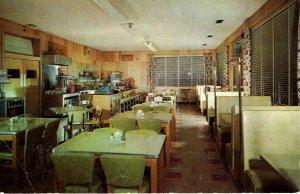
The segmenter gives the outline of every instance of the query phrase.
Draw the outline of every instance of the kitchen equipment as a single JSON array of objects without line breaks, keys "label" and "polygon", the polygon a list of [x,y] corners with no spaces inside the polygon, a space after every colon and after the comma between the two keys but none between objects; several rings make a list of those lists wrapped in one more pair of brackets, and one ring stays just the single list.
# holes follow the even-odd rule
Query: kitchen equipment
[{"label": "kitchen equipment", "polygon": [[52,65],[66,66],[70,66],[72,62],[71,58],[66,56],[60,55],[44,55],[43,54],[42,59],[43,64]]},{"label": "kitchen equipment", "polygon": [[0,98],[0,117],[10,117],[21,116],[25,114],[25,98],[21,97],[9,97],[5,98]]}]

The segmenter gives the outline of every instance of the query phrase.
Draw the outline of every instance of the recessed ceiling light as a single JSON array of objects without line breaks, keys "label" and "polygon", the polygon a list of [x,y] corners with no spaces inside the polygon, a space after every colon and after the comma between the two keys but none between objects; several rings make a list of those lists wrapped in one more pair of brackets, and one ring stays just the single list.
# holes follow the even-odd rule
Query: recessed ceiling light
[{"label": "recessed ceiling light", "polygon": [[210,38],[214,36],[213,35],[209,35],[206,37]]},{"label": "recessed ceiling light", "polygon": [[223,22],[224,20],[216,20],[216,24],[224,23]]},{"label": "recessed ceiling light", "polygon": [[207,46],[207,44],[203,44],[202,46]]}]

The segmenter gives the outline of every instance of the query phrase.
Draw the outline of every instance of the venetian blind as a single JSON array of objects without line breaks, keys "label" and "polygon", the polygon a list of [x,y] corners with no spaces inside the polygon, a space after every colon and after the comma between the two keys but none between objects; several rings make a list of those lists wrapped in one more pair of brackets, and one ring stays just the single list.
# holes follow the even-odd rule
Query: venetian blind
[{"label": "venetian blind", "polygon": [[187,87],[194,86],[198,84],[205,84],[205,56],[158,56],[154,58],[154,66],[153,70],[154,84],[157,87]]},{"label": "venetian blind", "polygon": [[287,9],[283,11],[267,22],[252,32],[252,86],[251,91],[252,95],[272,96],[273,102],[290,105],[297,105],[297,70],[297,63],[296,59],[297,53],[297,40],[297,35],[296,35],[298,23],[297,15],[297,11],[294,4]]}]

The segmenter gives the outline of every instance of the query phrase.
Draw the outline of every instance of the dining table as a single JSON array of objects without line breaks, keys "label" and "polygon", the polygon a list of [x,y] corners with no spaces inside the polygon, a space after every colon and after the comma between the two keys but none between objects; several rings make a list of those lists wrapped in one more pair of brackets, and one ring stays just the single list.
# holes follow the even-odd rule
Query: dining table
[{"label": "dining table", "polygon": [[12,118],[1,118],[0,121],[0,140],[3,141],[10,141],[12,145],[11,150],[13,152],[12,167],[14,174],[17,179],[19,178],[18,162],[19,152],[19,142],[20,140],[25,138],[25,134],[26,130],[30,130],[47,124],[47,123],[54,122],[58,120],[57,118],[44,118],[22,117],[15,117],[14,123],[13,121],[12,123]]},{"label": "dining table", "polygon": [[280,175],[289,187],[293,192],[299,192],[300,190],[300,153],[294,154],[278,154],[262,153],[260,156],[263,160],[267,162],[273,169],[276,172]]},{"label": "dining table", "polygon": [[[150,168],[150,184],[151,192],[154,193],[163,192],[163,188],[164,154],[164,150],[163,148],[166,136],[162,135],[149,136],[130,134],[125,134],[125,141],[115,142],[110,139],[110,133],[94,132],[84,132],[71,139],[59,145],[52,150],[54,154],[57,153],[90,153],[95,155],[95,158],[99,157],[103,154],[111,154],[134,155],[139,155],[145,157],[145,165]],[[58,190],[56,176],[54,176],[54,191],[57,192]]]},{"label": "dining table", "polygon": [[118,113],[110,119],[119,118],[130,118],[138,120],[139,119],[157,119],[162,121],[162,128],[164,128],[165,134],[166,135],[165,150],[166,163],[168,164],[170,163],[170,159],[171,141],[171,128],[172,118],[173,118],[171,113],[164,113],[158,112],[160,113],[152,112],[145,112],[143,116],[139,116],[133,111],[126,111],[128,112]]},{"label": "dining table", "polygon": [[[173,141],[177,140],[176,139],[176,113],[177,115],[176,107],[177,109],[176,104],[172,104],[168,103],[168,104],[170,107],[170,112],[172,115],[172,119],[170,135],[171,135]],[[152,107],[157,106],[164,105],[167,103],[165,102],[159,102],[149,101],[141,104],[137,104],[133,106],[132,107],[132,108],[137,107],[142,105],[145,106],[145,105],[148,106]]]}]

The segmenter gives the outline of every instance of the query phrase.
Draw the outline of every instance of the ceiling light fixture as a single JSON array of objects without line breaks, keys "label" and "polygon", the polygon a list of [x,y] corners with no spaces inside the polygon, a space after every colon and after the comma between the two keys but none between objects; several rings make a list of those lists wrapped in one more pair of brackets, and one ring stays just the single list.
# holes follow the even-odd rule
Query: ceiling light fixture
[{"label": "ceiling light fixture", "polygon": [[150,50],[153,51],[157,51],[157,49],[153,43],[154,42],[148,41],[143,44]]},{"label": "ceiling light fixture", "polygon": [[126,20],[126,17],[119,13],[119,11],[112,6],[109,1],[110,0],[92,0],[100,7],[109,15],[116,21],[117,21],[121,22]]},{"label": "ceiling light fixture", "polygon": [[223,23],[224,20],[216,20],[216,24],[219,24]]}]

